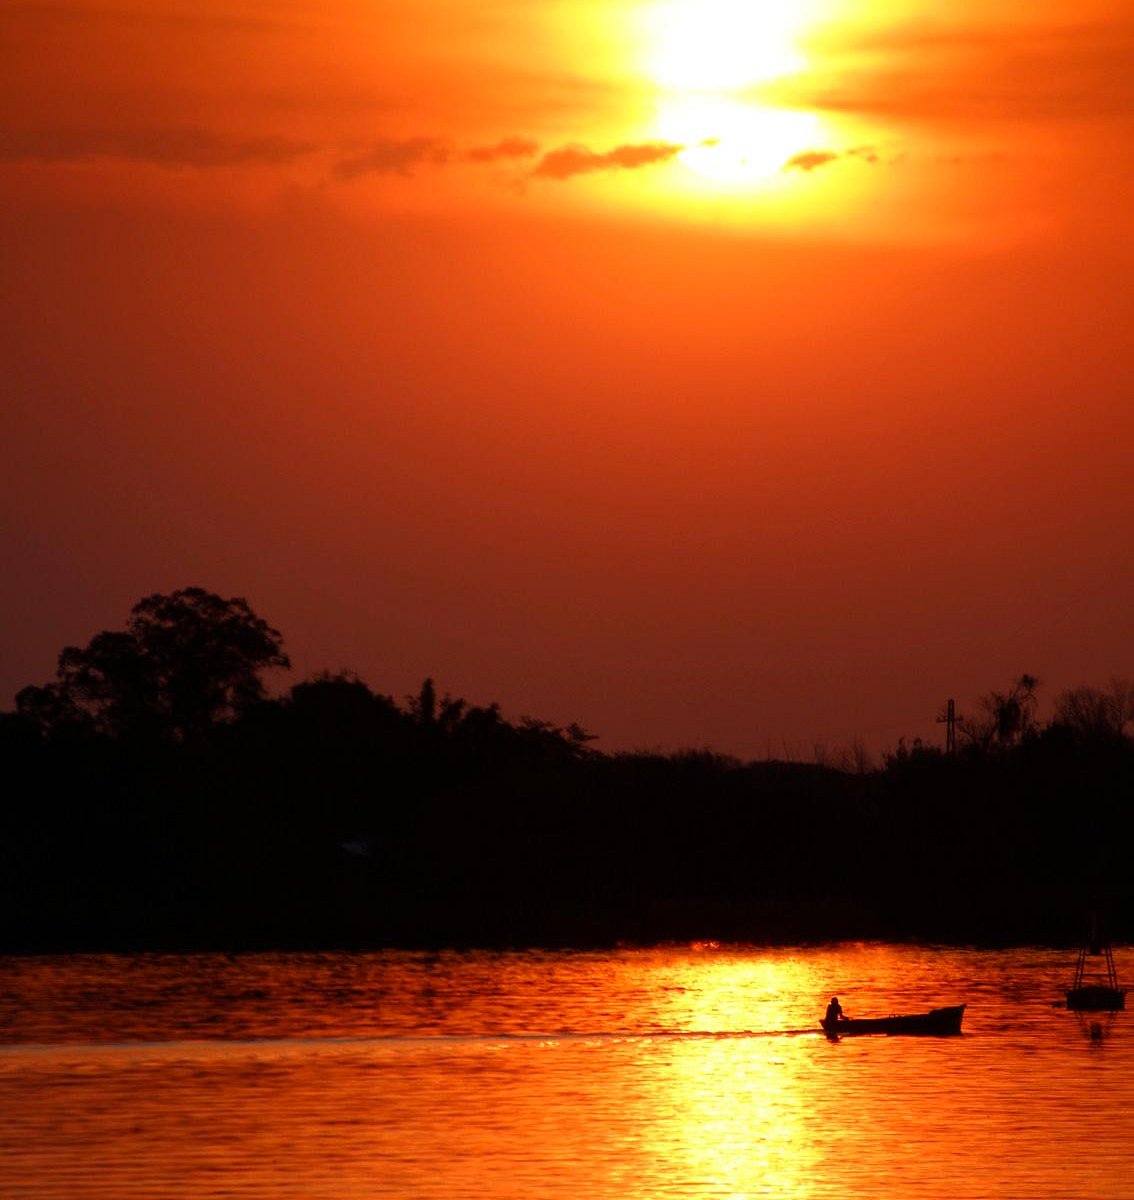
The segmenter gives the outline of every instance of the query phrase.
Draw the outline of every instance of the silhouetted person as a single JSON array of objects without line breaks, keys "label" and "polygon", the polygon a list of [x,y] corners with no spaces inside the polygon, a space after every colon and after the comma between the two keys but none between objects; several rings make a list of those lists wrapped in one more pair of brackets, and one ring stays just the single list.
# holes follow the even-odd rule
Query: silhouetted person
[{"label": "silhouetted person", "polygon": [[841,1006],[837,997],[832,997],[827,1007],[825,1021],[833,1025],[844,1015]]}]

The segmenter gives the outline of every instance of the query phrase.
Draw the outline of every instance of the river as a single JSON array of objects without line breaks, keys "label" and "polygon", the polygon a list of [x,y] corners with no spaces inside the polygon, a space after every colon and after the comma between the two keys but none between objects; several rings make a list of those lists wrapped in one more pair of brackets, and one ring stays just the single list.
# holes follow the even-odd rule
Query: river
[{"label": "river", "polygon": [[[744,1200],[907,1200],[974,1197],[1134,1199],[1134,1010],[1088,1020],[1059,1006],[1075,955],[1047,949],[996,951],[873,944],[771,949],[708,944],[597,952],[69,956],[0,959],[0,1195],[6,1200],[179,1200],[185,1198],[348,1200],[375,1197],[499,1200]],[[872,1016],[965,1002],[964,1032],[958,1038],[866,1037],[827,1041],[816,1024],[833,993],[849,1015]],[[1134,947],[1117,947],[1120,979],[1134,971]]]}]

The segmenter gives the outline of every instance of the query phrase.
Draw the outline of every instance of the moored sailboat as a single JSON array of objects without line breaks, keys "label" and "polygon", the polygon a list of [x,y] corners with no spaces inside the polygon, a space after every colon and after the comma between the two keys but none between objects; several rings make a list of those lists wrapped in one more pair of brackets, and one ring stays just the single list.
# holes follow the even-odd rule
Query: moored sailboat
[{"label": "moored sailboat", "polygon": [[[1072,986],[1066,992],[1066,1008],[1078,1011],[1116,1011],[1124,1009],[1126,992],[1119,985],[1112,952],[1108,941],[1102,936],[1097,913],[1092,913],[1090,935],[1079,951]],[[1089,963],[1096,969],[1089,970]]]}]

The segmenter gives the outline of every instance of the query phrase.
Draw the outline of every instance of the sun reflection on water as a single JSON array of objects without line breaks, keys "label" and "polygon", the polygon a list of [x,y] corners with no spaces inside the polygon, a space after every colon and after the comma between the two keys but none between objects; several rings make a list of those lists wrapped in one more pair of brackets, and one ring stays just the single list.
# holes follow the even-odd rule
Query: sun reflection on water
[{"label": "sun reflection on water", "polygon": [[824,983],[812,964],[786,954],[742,955],[699,943],[693,956],[683,955],[660,967],[667,978],[668,1013],[659,1014],[667,1025],[717,1036],[675,1041],[655,1075],[654,1120],[645,1154],[667,1160],[671,1175],[693,1181],[704,1195],[727,1196],[769,1195],[790,1199],[809,1195],[818,1152],[810,1133],[812,1114],[823,1106],[815,1093],[818,1081],[806,1056],[784,1052],[788,1034],[809,1028],[799,1007],[800,999],[820,994]]},{"label": "sun reflection on water", "polygon": [[[1134,1136],[1134,1039],[1126,1013],[1116,1014],[1100,1038],[1051,1003],[1068,973],[1065,954],[1032,950],[994,952],[875,945],[782,949],[701,945],[603,952],[463,953],[40,960],[10,965],[0,997],[0,1104],[9,1118],[0,1192],[30,1200],[193,1200],[208,1193],[253,1200],[330,1196],[350,1200],[381,1194],[435,1200],[476,1195],[481,1200],[736,1200],[951,1199],[975,1194],[1056,1198],[1126,1195]],[[816,1023],[832,988],[859,1014],[963,1000],[973,1007],[962,1038],[822,1038]]]},{"label": "sun reflection on water", "polygon": [[673,1169],[680,1177],[697,1181],[707,1194],[733,1196],[764,1194],[788,1198],[805,1196],[818,1154],[808,1140],[806,1091],[808,1082],[797,1077],[790,1063],[772,1042],[751,1040],[739,1052],[736,1043],[718,1042],[695,1053],[674,1054],[667,1083],[673,1092],[672,1117],[656,1127],[658,1151],[679,1154]]}]

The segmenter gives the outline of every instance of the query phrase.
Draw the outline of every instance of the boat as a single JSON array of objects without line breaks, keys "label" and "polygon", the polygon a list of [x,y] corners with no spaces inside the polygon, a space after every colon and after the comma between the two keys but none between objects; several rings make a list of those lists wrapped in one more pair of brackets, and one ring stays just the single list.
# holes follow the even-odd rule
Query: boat
[{"label": "boat", "polygon": [[1100,985],[1092,985],[1069,989],[1066,994],[1066,1008],[1078,1011],[1119,1011],[1125,1008],[1125,991],[1119,988]]},{"label": "boat", "polygon": [[[1090,935],[1087,941],[1080,949],[1071,988],[1066,991],[1066,1008],[1078,1011],[1119,1011],[1125,1008],[1125,990],[1119,987],[1113,957],[1109,943],[1101,934],[1098,916],[1092,912]],[[1088,960],[1102,959],[1092,973],[1088,973]]]},{"label": "boat", "polygon": [[870,1018],[853,1018],[841,1017],[834,1021],[823,1018],[820,1023],[827,1035],[832,1038],[865,1034],[940,1036],[959,1035],[966,1004],[932,1009],[923,1013]]}]

